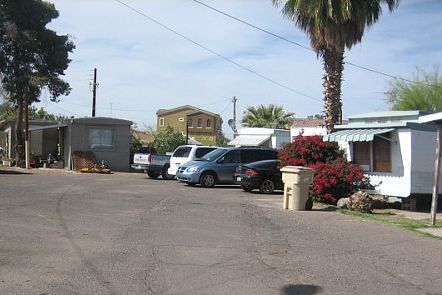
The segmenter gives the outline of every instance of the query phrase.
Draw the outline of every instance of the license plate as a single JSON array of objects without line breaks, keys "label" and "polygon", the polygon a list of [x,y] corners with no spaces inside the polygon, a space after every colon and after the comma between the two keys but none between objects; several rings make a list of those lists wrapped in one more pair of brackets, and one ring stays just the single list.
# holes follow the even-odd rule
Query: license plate
[{"label": "license plate", "polygon": [[238,176],[237,178],[236,176],[236,181],[239,182],[243,181],[242,180],[242,178]]}]

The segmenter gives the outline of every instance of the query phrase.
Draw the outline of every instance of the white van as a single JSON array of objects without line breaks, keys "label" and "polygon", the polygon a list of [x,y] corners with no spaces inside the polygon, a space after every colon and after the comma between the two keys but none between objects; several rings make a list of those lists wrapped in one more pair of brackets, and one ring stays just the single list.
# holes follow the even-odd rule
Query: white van
[{"label": "white van", "polygon": [[210,146],[188,145],[183,145],[176,148],[172,155],[170,159],[170,166],[168,170],[168,174],[176,176],[177,171],[179,166],[183,164],[197,159],[202,157],[206,154],[218,148],[219,147]]}]

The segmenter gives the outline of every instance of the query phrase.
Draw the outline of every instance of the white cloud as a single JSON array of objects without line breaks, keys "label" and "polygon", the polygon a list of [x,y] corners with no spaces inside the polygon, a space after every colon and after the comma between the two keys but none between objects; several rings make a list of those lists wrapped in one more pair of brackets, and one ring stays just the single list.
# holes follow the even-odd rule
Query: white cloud
[{"label": "white cloud", "polygon": [[[215,112],[221,112],[226,123],[232,113],[228,100],[235,95],[239,98],[240,114],[245,106],[275,102],[301,117],[322,111],[322,103],[304,97],[275,85],[233,65],[183,39],[114,1],[82,0],[54,0],[61,16],[50,25],[59,33],[71,35],[76,45],[75,52],[71,55],[72,61],[66,77],[73,87],[72,95],[62,99],[58,105],[46,104],[49,112],[70,114],[61,109],[85,116],[90,114],[91,94],[88,88],[92,69],[97,66],[100,86],[98,92],[98,115],[109,116],[112,108],[112,115],[133,120],[140,126],[155,123],[155,110],[189,104],[202,107]],[[322,74],[321,63],[314,53],[274,38],[218,14],[191,1],[173,0],[155,1],[127,0],[127,2],[146,14],[200,43],[239,63],[290,87],[317,98],[322,99]],[[442,32],[442,1],[403,1],[399,9],[391,14],[387,13],[367,32],[362,43],[346,53],[348,61],[389,73],[409,77],[416,66],[431,70],[433,64],[439,63],[442,56],[440,36]],[[268,1],[245,0],[241,1],[205,0],[209,4],[245,20],[308,46],[310,41]],[[343,86],[344,114],[349,115],[376,109],[386,109],[382,94],[386,89],[388,78],[346,65]],[[224,125],[225,132],[230,128]]]}]

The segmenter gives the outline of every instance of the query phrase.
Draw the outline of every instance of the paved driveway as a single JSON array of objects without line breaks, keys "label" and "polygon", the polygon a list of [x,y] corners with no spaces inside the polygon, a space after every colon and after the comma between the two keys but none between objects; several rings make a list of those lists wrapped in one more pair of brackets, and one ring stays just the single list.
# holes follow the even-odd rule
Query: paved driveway
[{"label": "paved driveway", "polygon": [[267,294],[442,294],[442,242],[376,223],[364,222],[334,212],[290,212],[280,209],[281,195],[264,196],[246,193],[231,187],[208,189],[186,186],[173,181],[151,180],[140,174],[88,175],[58,173],[45,175],[0,175],[0,294]]}]

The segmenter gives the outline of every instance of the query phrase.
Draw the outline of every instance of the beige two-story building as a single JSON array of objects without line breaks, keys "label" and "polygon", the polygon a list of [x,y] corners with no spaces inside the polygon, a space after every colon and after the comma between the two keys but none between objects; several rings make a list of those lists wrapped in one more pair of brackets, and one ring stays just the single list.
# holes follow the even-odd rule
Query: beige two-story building
[{"label": "beige two-story building", "polygon": [[222,135],[222,119],[220,115],[204,110],[189,105],[186,105],[171,109],[161,109],[156,112],[157,116],[157,129],[158,131],[167,126],[171,127],[175,130],[181,132],[185,137],[188,133],[189,138],[193,137],[198,141],[204,144],[215,145]]}]

